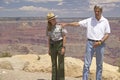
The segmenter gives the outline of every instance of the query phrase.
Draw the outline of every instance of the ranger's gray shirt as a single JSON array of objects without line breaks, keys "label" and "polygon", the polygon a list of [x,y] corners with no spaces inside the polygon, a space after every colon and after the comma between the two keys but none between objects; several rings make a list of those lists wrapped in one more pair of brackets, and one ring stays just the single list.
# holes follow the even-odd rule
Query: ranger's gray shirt
[{"label": "ranger's gray shirt", "polygon": [[48,31],[48,36],[50,36],[50,39],[54,40],[52,41],[57,41],[62,40],[64,35],[66,35],[67,31],[67,30],[61,27],[61,25],[55,25],[57,26],[53,27],[52,31]]}]

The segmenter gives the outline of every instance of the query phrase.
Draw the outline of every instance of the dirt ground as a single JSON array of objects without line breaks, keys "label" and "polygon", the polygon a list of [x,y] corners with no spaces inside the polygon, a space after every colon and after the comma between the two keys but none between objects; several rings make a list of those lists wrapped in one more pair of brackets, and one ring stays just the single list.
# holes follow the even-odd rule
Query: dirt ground
[{"label": "dirt ground", "polygon": [[[10,70],[0,69],[0,80],[51,80],[51,74],[47,73],[41,73],[37,72],[33,73],[23,71],[15,70]],[[65,80],[80,80],[80,78],[76,78],[66,77]]]}]

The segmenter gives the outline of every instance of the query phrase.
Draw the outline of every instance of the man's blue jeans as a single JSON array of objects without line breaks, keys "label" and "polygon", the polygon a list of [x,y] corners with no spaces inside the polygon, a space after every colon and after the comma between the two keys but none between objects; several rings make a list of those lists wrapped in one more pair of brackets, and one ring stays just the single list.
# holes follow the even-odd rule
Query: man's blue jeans
[{"label": "man's blue jeans", "polygon": [[96,51],[96,80],[102,80],[102,67],[103,61],[104,51],[105,43],[102,43],[99,47],[98,45],[95,49],[93,46],[93,43],[95,42],[91,41],[88,40],[86,46],[86,52],[84,60],[83,74],[83,80],[88,80],[89,70],[92,60],[94,54]]}]

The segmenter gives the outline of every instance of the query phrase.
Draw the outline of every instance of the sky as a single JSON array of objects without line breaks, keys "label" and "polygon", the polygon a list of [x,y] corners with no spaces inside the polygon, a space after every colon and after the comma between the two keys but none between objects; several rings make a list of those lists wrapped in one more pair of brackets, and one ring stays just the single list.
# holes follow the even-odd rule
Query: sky
[{"label": "sky", "polygon": [[57,16],[62,17],[88,17],[94,15],[93,8],[96,5],[98,5],[102,7],[103,9],[103,15],[107,17],[120,17],[120,0],[0,0],[0,17],[46,17],[46,16],[48,12],[54,12]]}]

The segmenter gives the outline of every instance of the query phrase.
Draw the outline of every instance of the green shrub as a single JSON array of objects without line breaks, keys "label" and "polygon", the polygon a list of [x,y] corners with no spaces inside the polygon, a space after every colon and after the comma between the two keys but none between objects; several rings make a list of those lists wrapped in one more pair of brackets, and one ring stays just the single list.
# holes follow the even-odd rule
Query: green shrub
[{"label": "green shrub", "polygon": [[120,59],[119,57],[118,64],[118,68],[119,66],[118,72],[120,72]]},{"label": "green shrub", "polygon": [[120,72],[120,62],[119,64],[118,68],[119,66],[118,72]]},{"label": "green shrub", "polygon": [[5,57],[11,57],[12,55],[10,53],[6,52],[2,53],[0,53],[0,58]]}]

